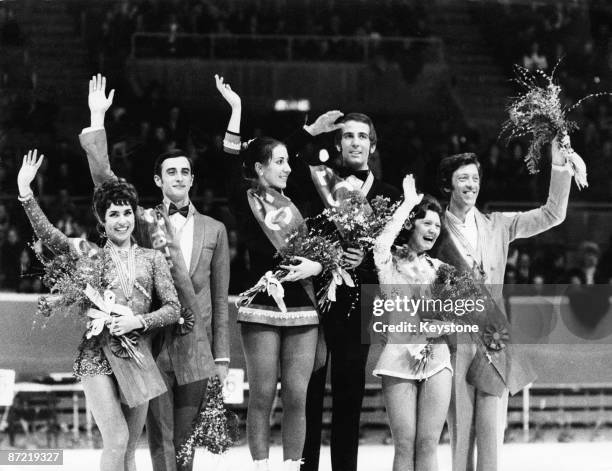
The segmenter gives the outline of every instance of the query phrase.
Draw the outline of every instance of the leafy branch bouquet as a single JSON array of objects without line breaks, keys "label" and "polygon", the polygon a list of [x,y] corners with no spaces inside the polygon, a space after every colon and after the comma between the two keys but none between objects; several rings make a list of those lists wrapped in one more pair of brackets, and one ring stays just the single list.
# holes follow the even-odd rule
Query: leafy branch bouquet
[{"label": "leafy branch bouquet", "polygon": [[523,67],[515,65],[516,81],[524,90],[521,94],[513,99],[508,107],[509,118],[503,125],[501,134],[506,135],[508,142],[512,139],[531,135],[531,141],[524,160],[530,173],[538,173],[544,144],[552,142],[555,137],[559,139],[561,149],[564,153],[574,173],[574,178],[579,189],[588,186],[586,165],[580,156],[572,149],[569,138],[570,133],[578,129],[578,124],[568,118],[568,113],[580,106],[586,99],[606,95],[610,93],[598,93],[587,95],[569,107],[564,107],[561,102],[561,87],[553,81],[554,69],[550,76],[538,69],[534,73]]},{"label": "leafy branch bouquet", "polygon": [[[98,246],[81,239],[71,239],[74,250],[48,257],[37,251],[37,257],[42,263],[44,270],[42,281],[50,290],[50,294],[42,296],[38,300],[37,314],[47,317],[60,313],[65,316],[78,316],[88,320],[87,338],[100,335],[104,328],[112,323],[113,315],[133,315],[129,309],[124,306],[115,303],[115,294],[108,290],[108,285],[103,275],[110,260]],[[111,351],[118,357],[132,359],[141,367],[143,355],[137,348],[139,335],[133,332],[119,336],[111,335],[109,341]]]},{"label": "leafy branch bouquet", "polygon": [[[325,312],[336,299],[337,286],[344,284],[353,288],[355,284],[343,260],[344,251],[343,246],[357,247],[367,251],[371,249],[376,239],[397,208],[397,204],[392,204],[389,198],[378,196],[369,203],[360,192],[352,192],[339,206],[325,209],[320,215],[305,219],[305,223],[289,234],[283,247],[278,250],[276,255],[280,260],[279,265],[292,264],[296,257],[303,257],[321,264],[323,269],[319,276],[323,281],[322,286],[317,293],[318,305]],[[237,306],[248,306],[259,292],[266,292],[275,300],[281,311],[286,312],[286,307],[283,300],[284,294],[282,283],[287,271],[281,267],[273,271],[269,271],[251,288],[239,295]],[[338,235],[339,231],[342,236],[342,241]]]}]

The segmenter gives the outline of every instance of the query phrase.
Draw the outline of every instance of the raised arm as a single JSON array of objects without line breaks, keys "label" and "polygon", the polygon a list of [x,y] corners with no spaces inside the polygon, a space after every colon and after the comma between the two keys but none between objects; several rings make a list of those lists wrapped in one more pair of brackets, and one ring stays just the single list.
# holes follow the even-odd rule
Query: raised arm
[{"label": "raised arm", "polygon": [[419,204],[424,195],[417,193],[414,177],[411,175],[406,175],[403,181],[404,200],[398,207],[376,240],[373,249],[374,260],[378,271],[381,284],[393,284],[392,259],[391,249],[394,241],[401,230],[406,220],[415,206]]},{"label": "raised arm", "polygon": [[551,144],[552,164],[548,198],[544,205],[534,210],[516,213],[497,213],[497,217],[500,217],[507,228],[510,242],[516,239],[531,237],[547,230],[563,222],[566,216],[568,202],[571,185],[572,170],[568,162],[569,157],[563,147],[559,145],[559,141],[556,137]]},{"label": "raised arm", "polygon": [[224,78],[217,75],[215,75],[216,86],[220,94],[231,107],[231,114],[223,142],[223,148],[226,158],[225,164],[227,169],[226,180],[227,192],[229,197],[229,201],[234,211],[242,211],[244,208],[246,187],[245,182],[242,176],[242,159],[240,158],[241,146],[240,126],[241,122],[241,100],[239,95],[232,89],[230,85],[224,82]]},{"label": "raised arm", "polygon": [[241,98],[236,92],[232,90],[230,85],[224,82],[224,78],[216,74],[215,77],[216,86],[221,95],[231,107],[231,115],[228,124],[223,144],[225,153],[237,155],[240,153],[240,148],[241,144],[240,139],[241,109]]},{"label": "raised arm", "polygon": [[42,154],[37,160],[37,149],[28,152],[24,157],[17,179],[20,200],[32,227],[37,237],[49,248],[56,254],[71,251],[71,245],[68,237],[52,225],[38,204],[31,189],[31,183],[35,177],[37,172],[41,165],[44,158]]},{"label": "raised arm", "polygon": [[101,185],[105,181],[118,178],[111,169],[108,155],[107,140],[104,124],[105,113],[112,104],[115,90],[111,90],[107,98],[105,91],[106,85],[106,78],[100,74],[96,75],[89,82],[88,106],[89,105],[91,119],[90,126],[84,129],[79,136],[80,143],[87,155],[91,175],[95,186]]}]

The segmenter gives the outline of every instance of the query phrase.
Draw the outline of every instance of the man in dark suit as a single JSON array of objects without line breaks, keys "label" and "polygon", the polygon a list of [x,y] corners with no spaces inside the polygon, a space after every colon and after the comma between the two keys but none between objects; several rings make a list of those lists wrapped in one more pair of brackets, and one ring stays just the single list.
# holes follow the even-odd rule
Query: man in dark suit
[{"label": "man in dark suit", "polygon": [[[365,254],[358,249],[349,247],[345,251],[345,258],[356,285],[354,289],[341,284],[337,289],[336,298],[329,311],[323,314],[322,323],[327,351],[319,349],[315,368],[309,384],[307,403],[307,431],[304,449],[302,470],[317,470],[319,463],[324,395],[328,363],[331,363],[332,416],[331,434],[331,458],[333,471],[355,471],[357,467],[360,417],[365,387],[365,371],[369,350],[369,339],[363,338],[371,319],[371,312],[362,312],[361,305],[372,305],[366,300],[360,300],[361,284],[378,284],[378,278],[371,253]],[[368,166],[368,159],[376,149],[377,137],[373,123],[369,117],[360,113],[353,113],[343,116],[339,111],[330,111],[320,116],[313,124],[305,127],[286,141],[291,156],[312,137],[325,132],[335,131],[335,147],[339,154],[339,165],[331,168],[355,190],[361,192],[369,202],[379,195],[395,201],[401,196],[397,189],[375,178]],[[324,207],[320,198],[315,195],[317,201],[311,213],[316,214]],[[291,164],[297,174],[296,164]]]},{"label": "man in dark suit", "polygon": [[[169,391],[151,401],[147,422],[148,436],[154,471],[192,470],[192,463],[183,467],[174,457],[181,444],[191,431],[191,426],[205,397],[207,379],[217,374],[222,381],[226,378],[230,357],[227,298],[229,282],[229,254],[226,230],[222,223],[199,213],[190,201],[189,192],[194,180],[191,161],[180,151],[171,151],[159,156],[155,164],[154,181],[163,193],[163,201],[155,208],[164,220],[170,234],[169,251],[172,275],[183,309],[183,324],[179,330],[166,330],[160,341],[160,351],[156,361]],[[110,168],[104,124],[104,114],[111,104],[114,90],[105,97],[105,79],[99,75],[90,81],[89,104],[91,115],[91,127],[83,130],[79,137],[82,147],[86,151],[90,169],[95,186],[116,177]],[[143,230],[143,211],[139,210],[136,234],[138,244],[150,246],[149,234]]]}]

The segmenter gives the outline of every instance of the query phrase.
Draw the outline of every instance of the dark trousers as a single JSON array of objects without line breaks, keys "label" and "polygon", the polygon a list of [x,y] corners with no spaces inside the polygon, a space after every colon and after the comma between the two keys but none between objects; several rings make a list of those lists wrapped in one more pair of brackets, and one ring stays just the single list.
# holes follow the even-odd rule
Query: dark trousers
[{"label": "dark trousers", "polygon": [[369,343],[362,343],[361,330],[369,322],[369,318],[362,319],[359,306],[347,317],[348,305],[341,302],[339,296],[338,304],[323,316],[323,325],[328,351],[324,366],[313,372],[308,387],[306,410],[307,429],[303,455],[304,463],[300,469],[307,471],[317,471],[319,466],[323,407],[328,364],[331,364],[332,418],[331,433],[331,459],[333,471],[355,471],[357,467],[360,417],[363,398],[365,390],[365,371],[369,349]]},{"label": "dark trousers", "polygon": [[191,471],[193,466],[193,460],[187,466],[183,466],[176,462],[176,454],[182,443],[192,431],[192,424],[198,413],[205,398],[207,379],[183,385],[178,385],[173,372],[161,370],[161,373],[168,388],[167,392],[150,401],[146,425],[150,452],[154,471]]}]

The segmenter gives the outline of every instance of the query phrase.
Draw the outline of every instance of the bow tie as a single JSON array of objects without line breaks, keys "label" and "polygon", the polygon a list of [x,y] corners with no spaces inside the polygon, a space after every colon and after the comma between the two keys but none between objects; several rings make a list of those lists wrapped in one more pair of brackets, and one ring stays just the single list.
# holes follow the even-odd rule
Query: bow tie
[{"label": "bow tie", "polygon": [[171,216],[176,213],[180,213],[183,217],[187,218],[189,213],[189,204],[184,206],[183,207],[179,209],[174,203],[170,203],[168,212],[169,216]]},{"label": "bow tie", "polygon": [[346,178],[352,175],[362,181],[366,180],[370,172],[369,170],[355,170],[345,167],[339,167],[337,170],[338,175],[342,178]]}]

